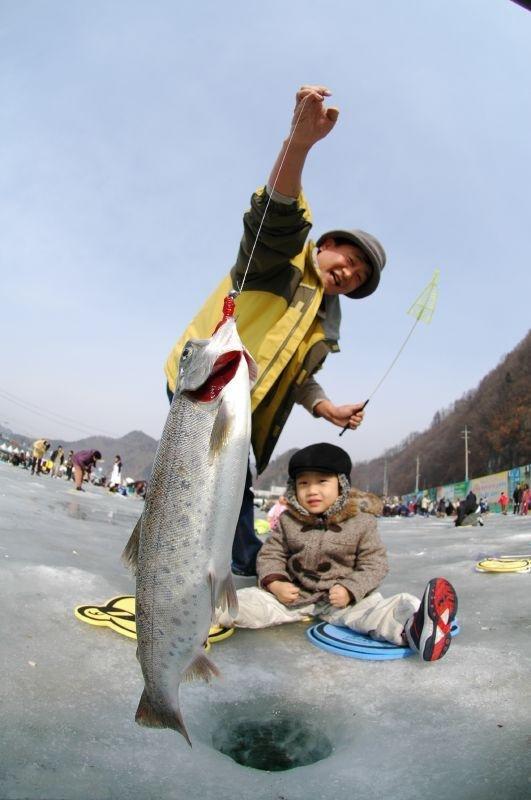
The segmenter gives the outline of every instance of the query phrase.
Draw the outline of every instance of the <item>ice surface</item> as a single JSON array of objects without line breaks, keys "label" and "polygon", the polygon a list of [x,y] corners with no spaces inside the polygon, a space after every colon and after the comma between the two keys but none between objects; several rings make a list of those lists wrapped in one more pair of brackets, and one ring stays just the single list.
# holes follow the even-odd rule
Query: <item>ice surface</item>
[{"label": "ice surface", "polygon": [[[311,646],[305,635],[305,623],[263,631],[241,631],[212,647],[211,655],[223,674],[213,685],[189,684],[181,688],[182,709],[193,743],[192,751],[176,732],[142,729],[133,722],[142,685],[134,641],[76,620],[73,606],[134,592],[134,582],[120,562],[120,553],[142,508],[141,502],[108,494],[93,487],[84,494],[72,492],[72,485],[46,476],[33,478],[25,471],[0,462],[1,709],[0,796],[3,800],[134,800],[255,798],[259,800],[343,800],[425,800],[513,800],[530,797],[530,672],[531,638],[530,601],[531,574],[491,575],[474,572],[474,563],[486,555],[531,552],[531,519],[486,515],[484,528],[455,529],[449,522],[432,519],[382,519],[378,525],[389,550],[391,571],[383,585],[384,595],[406,590],[420,595],[428,578],[442,574],[453,582],[459,594],[461,631],[443,661],[425,665],[415,658],[385,662],[369,662],[337,657]],[[271,773],[243,767],[213,748],[212,735],[250,716],[273,715],[290,711],[326,734],[334,749],[328,758],[309,766]]]}]

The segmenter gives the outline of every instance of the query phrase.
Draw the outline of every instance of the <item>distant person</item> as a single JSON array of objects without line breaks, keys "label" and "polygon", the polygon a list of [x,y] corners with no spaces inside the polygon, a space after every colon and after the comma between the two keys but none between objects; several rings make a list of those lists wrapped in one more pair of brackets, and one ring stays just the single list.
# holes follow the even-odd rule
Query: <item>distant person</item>
[{"label": "distant person", "polygon": [[109,482],[109,491],[116,492],[121,485],[122,481],[122,463],[120,455],[116,455],[115,457],[113,466]]},{"label": "distant person", "polygon": [[278,521],[281,515],[286,509],[287,504],[287,500],[284,496],[280,496],[272,507],[267,514],[267,517],[271,530],[275,531],[278,530]]},{"label": "distant person", "polygon": [[520,515],[527,516],[528,514],[529,504],[531,499],[531,495],[529,486],[526,482],[522,489],[522,493],[520,503]]},{"label": "distant person", "polygon": [[522,489],[520,485],[515,487],[513,494],[513,514],[519,514],[522,494]]},{"label": "distant person", "polygon": [[478,525],[483,526],[483,521],[480,515],[476,513],[478,508],[477,496],[470,490],[465,499],[460,501],[455,522],[455,526],[474,526]]},{"label": "distant person", "polygon": [[386,550],[378,535],[375,514],[381,514],[381,502],[376,496],[350,490],[351,460],[347,453],[335,445],[323,443],[312,445],[296,452],[289,461],[289,478],[286,494],[288,505],[279,519],[279,528],[269,536],[258,554],[257,567],[259,586],[237,590],[239,613],[233,621],[227,612],[216,612],[216,622],[226,627],[261,628],[299,621],[311,616],[399,646],[409,645],[424,661],[435,661],[444,656],[451,643],[450,629],[457,610],[457,598],[453,586],[443,577],[430,580],[420,601],[412,594],[400,593],[384,599],[377,589],[388,571]]},{"label": "distant person", "polygon": [[16,450],[15,450],[12,455],[10,459],[11,464],[14,466],[18,466],[20,465],[22,461],[23,455],[20,451]]},{"label": "distant person", "polygon": [[100,451],[96,450],[85,450],[74,453],[72,460],[73,460],[73,465],[75,485],[76,490],[80,491],[84,491],[82,486],[85,473],[89,479],[91,470],[102,457]]},{"label": "distant person", "polygon": [[72,479],[73,467],[73,459],[74,451],[70,450],[66,458],[65,464],[66,472],[66,480],[69,481]]},{"label": "distant person", "polygon": [[505,515],[507,514],[507,507],[509,502],[509,498],[508,497],[505,493],[506,492],[502,491],[498,500],[499,506],[500,504],[501,513]]},{"label": "distant person", "polygon": [[36,472],[38,476],[42,471],[42,463],[45,454],[50,447],[50,443],[44,439],[39,439],[34,442],[32,448],[32,456],[31,473],[33,476]]},{"label": "distant person", "polygon": [[63,447],[59,445],[51,454],[50,458],[53,464],[50,474],[51,477],[60,478],[60,470],[63,464],[64,460],[64,452]]},{"label": "distant person", "polygon": [[147,481],[143,480],[133,482],[134,492],[135,496],[144,499],[146,495],[147,487]]}]

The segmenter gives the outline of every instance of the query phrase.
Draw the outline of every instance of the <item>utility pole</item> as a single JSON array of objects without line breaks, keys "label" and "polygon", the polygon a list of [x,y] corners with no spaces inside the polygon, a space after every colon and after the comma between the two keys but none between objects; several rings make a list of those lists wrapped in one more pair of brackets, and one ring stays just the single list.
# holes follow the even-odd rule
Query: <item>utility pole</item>
[{"label": "utility pole", "polygon": [[385,459],[384,462],[384,466],[383,487],[383,496],[386,497],[388,496],[388,488],[387,467],[387,459]]},{"label": "utility pole", "polygon": [[470,430],[465,423],[464,431],[461,431],[462,437],[464,438],[465,446],[465,481],[468,481],[469,477],[468,458],[469,454],[468,443],[468,435]]},{"label": "utility pole", "polygon": [[416,477],[415,490],[415,494],[418,494],[419,488],[419,481],[420,471],[419,473],[420,465],[420,458],[418,455],[416,458]]}]

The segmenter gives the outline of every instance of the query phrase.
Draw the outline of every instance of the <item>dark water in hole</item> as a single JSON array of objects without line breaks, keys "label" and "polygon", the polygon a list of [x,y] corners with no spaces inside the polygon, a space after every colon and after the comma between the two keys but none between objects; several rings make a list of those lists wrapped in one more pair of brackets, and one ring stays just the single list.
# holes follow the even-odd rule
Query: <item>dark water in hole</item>
[{"label": "dark water in hole", "polygon": [[230,727],[225,723],[214,731],[212,741],[215,748],[241,765],[267,771],[281,771],[311,764],[328,757],[332,751],[332,745],[326,736],[313,725],[287,715],[278,715],[272,720],[247,720],[234,723]]}]

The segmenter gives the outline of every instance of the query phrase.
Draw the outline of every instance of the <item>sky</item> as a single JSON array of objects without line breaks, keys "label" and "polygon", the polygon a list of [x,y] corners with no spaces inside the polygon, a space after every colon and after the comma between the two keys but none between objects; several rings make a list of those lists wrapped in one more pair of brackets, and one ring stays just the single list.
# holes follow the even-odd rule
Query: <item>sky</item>
[{"label": "sky", "polygon": [[359,402],[370,396],[413,324],[406,312],[438,268],[441,274],[438,304],[431,325],[419,323],[398,363],[370,402],[362,428],[338,440],[336,428],[295,408],[275,452],[321,440],[343,445],[355,461],[371,458],[429,425],[434,415],[472,388],[523,338],[529,328],[530,262],[531,106],[529,93],[531,14],[508,0],[409,0],[336,0],[330,3],[314,0],[178,4],[170,0],[51,1],[3,0],[0,6],[0,270],[2,276],[0,424],[28,434],[72,441],[90,433],[120,436],[139,429],[158,439],[167,413],[163,368],[168,352],[209,293],[233,264],[241,232],[241,217],[255,188],[264,183],[289,128],[295,92],[304,83],[328,85],[341,115],[333,132],[310,152],[302,181],[314,215],[314,237],[333,228],[362,228],[375,234],[386,247],[388,262],[376,293],[364,300],[343,299],[341,353],[329,357],[318,379],[334,403]]}]

